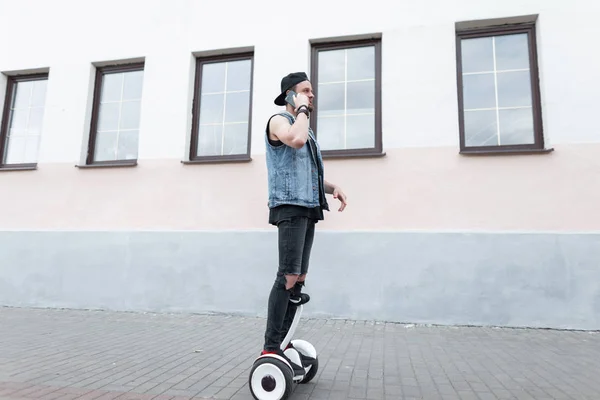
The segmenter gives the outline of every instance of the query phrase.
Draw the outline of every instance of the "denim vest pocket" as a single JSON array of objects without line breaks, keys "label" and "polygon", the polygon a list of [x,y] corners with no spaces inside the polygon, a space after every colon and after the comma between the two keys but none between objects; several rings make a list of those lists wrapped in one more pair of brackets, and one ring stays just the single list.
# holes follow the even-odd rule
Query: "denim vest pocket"
[{"label": "denim vest pocket", "polygon": [[290,171],[286,170],[276,170],[273,185],[271,185],[271,191],[275,198],[284,199],[289,199],[293,192],[292,187],[292,180],[291,176]]}]

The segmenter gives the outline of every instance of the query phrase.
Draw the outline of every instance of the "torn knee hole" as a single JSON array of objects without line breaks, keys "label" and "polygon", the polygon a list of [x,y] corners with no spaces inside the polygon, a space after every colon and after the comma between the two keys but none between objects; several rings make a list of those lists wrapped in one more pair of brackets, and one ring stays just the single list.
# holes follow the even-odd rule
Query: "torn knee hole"
[{"label": "torn knee hole", "polygon": [[286,283],[286,289],[289,290],[295,286],[298,280],[299,275],[295,274],[287,274],[285,275]]}]

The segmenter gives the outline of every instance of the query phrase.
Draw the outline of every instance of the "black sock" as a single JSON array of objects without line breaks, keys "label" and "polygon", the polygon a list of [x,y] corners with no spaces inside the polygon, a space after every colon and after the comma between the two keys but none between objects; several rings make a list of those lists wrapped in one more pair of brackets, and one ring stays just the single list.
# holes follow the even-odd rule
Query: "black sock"
[{"label": "black sock", "polygon": [[296,282],[293,288],[292,289],[292,294],[297,297],[300,296],[302,289],[303,286],[305,285],[304,282]]}]

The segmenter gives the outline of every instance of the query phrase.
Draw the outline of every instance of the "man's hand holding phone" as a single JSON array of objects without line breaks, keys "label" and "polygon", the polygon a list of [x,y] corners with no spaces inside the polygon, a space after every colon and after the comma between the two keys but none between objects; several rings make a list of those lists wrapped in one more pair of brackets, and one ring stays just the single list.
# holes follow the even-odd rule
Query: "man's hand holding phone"
[{"label": "man's hand holding phone", "polygon": [[303,105],[308,107],[309,103],[309,99],[308,98],[305,94],[301,93],[296,93],[292,91],[290,91],[286,97],[286,101],[293,107],[294,107],[294,111],[297,112],[299,107],[303,106]]},{"label": "man's hand holding phone", "polygon": [[306,106],[307,108],[309,104],[309,100],[306,95],[302,93],[297,93],[294,98],[294,102],[296,106],[295,111],[299,111],[297,110],[302,106]]}]

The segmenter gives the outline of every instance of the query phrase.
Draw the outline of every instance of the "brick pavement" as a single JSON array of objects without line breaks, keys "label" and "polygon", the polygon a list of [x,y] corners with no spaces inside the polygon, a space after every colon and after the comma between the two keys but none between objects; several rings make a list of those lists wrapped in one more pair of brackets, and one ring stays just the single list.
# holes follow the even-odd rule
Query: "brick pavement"
[{"label": "brick pavement", "polygon": [[[181,315],[62,310],[0,308],[0,399],[65,399],[140,399],[170,400],[195,399],[252,399],[247,384],[249,370],[262,344],[265,319],[215,315]],[[301,321],[297,336],[311,341],[319,352],[320,369],[317,377],[309,384],[296,386],[292,400],[357,399],[578,399],[600,399],[600,334],[594,332],[458,327],[434,327],[358,321],[309,319]]]}]

